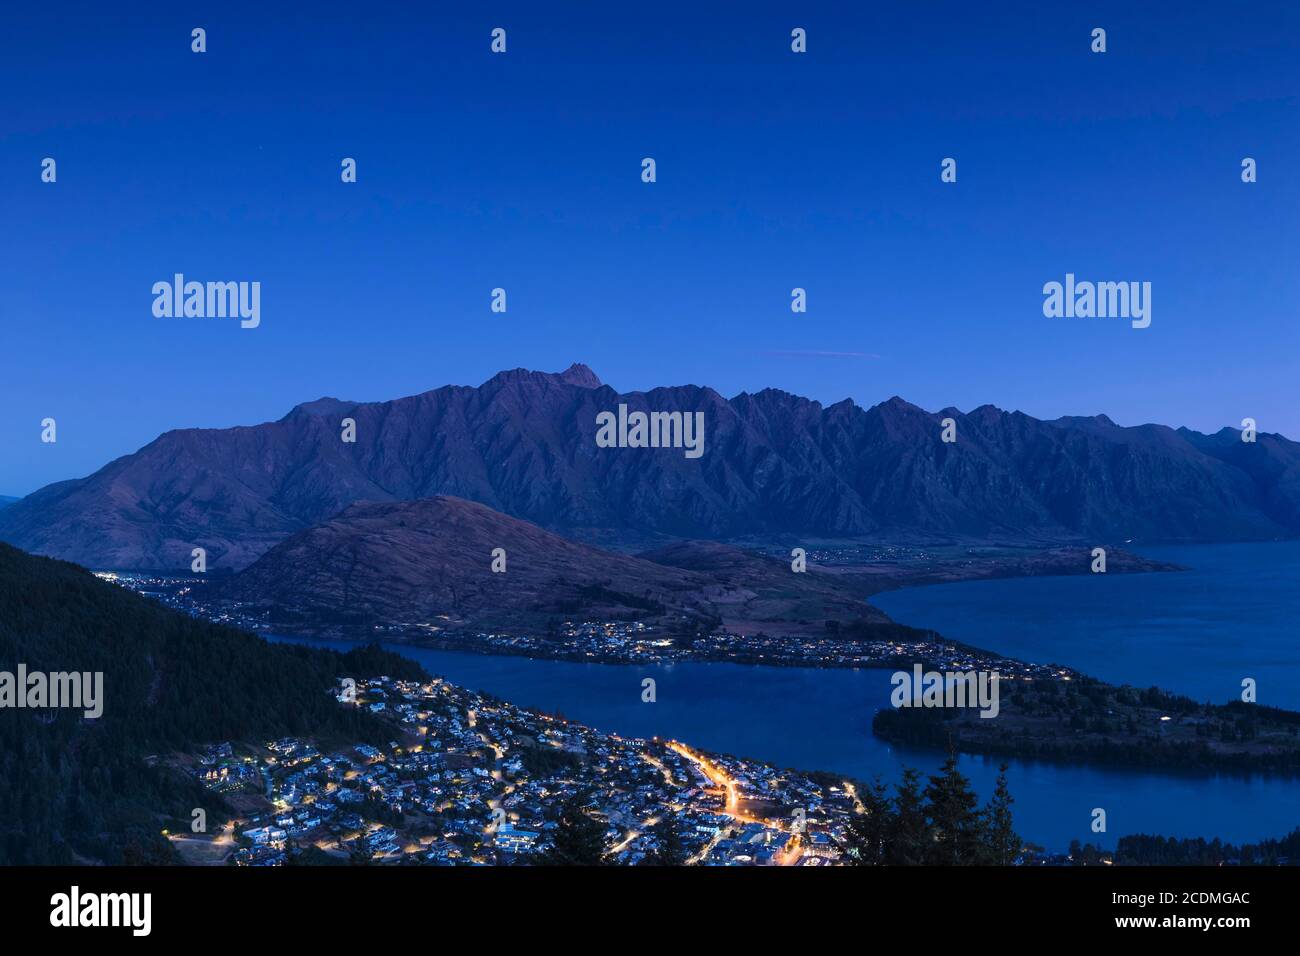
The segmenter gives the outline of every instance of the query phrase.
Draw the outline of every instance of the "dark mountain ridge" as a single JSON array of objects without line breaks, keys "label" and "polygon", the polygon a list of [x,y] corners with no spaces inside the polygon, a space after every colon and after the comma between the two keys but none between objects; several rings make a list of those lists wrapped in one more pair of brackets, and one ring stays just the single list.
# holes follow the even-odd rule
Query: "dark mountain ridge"
[{"label": "dark mountain ridge", "polygon": [[[248,427],[174,430],[83,479],[55,483],[0,511],[0,540],[97,568],[141,569],[188,568],[193,547],[206,548],[210,567],[243,568],[290,535],[333,517],[355,501],[400,501],[448,495],[464,498],[571,537],[618,536],[654,541],[784,535],[886,540],[1064,542],[1260,540],[1300,535],[1300,445],[1272,433],[1245,444],[1230,429],[1212,436],[1158,425],[1119,427],[1104,416],[1045,421],[986,405],[969,412],[928,412],[895,397],[865,410],[847,399],[828,406],[772,388],[725,399],[712,389],[691,385],[620,394],[579,364],[557,375],[519,369],[500,373],[479,387],[448,386],[394,401],[359,403],[327,398],[297,406],[279,421]],[[604,448],[596,446],[597,415],[622,405],[648,412],[704,412],[704,455],[688,460],[680,448]],[[958,442],[941,442],[941,419],[955,419]],[[343,418],[356,420],[356,443],[340,440]]]},{"label": "dark mountain ridge", "polygon": [[[795,576],[787,564],[712,542],[678,542],[670,555],[633,556],[609,552],[567,539],[474,502],[445,495],[412,501],[355,503],[326,522],[290,536],[230,580],[213,582],[210,596],[270,616],[279,627],[364,627],[375,624],[446,630],[506,628],[523,624],[537,626],[573,617],[588,620],[633,619],[673,626],[710,627],[727,618],[815,618],[818,631],[826,618],[886,624],[888,617],[866,603],[849,582],[815,571]],[[504,551],[504,571],[493,571],[493,551]]]}]

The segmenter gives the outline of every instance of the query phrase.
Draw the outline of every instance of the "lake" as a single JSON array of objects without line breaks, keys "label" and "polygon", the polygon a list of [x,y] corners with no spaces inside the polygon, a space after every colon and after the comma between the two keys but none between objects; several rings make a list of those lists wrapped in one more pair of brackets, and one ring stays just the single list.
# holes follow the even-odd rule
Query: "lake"
[{"label": "lake", "polygon": [[1159,687],[1220,704],[1240,697],[1243,677],[1257,681],[1258,702],[1300,711],[1300,542],[1133,548],[1142,555],[1188,567],[1189,571],[1139,574],[1096,574],[967,582],[901,590],[877,595],[871,601],[900,623],[937,630],[945,636],[1021,659],[1070,666],[1108,682]]},{"label": "lake", "polygon": [[[1109,680],[1159,685],[1204,698],[1228,700],[1244,675],[1258,679],[1262,700],[1298,707],[1296,622],[1300,620],[1300,596],[1293,587],[1300,569],[1300,544],[1143,549],[1143,553],[1193,567],[1191,572],[986,581],[892,592],[878,601],[895,619],[1019,657],[1064,663]],[[888,705],[890,671],[775,668],[728,664],[604,665],[439,651],[395,645],[391,648],[458,684],[627,736],[676,738],[703,748],[765,760],[778,766],[826,770],[869,780],[878,773],[891,784],[905,765],[930,773],[940,765],[942,755],[893,747],[870,734],[873,712]],[[1300,824],[1300,781],[1259,777],[1170,775],[1012,761],[1008,773],[1018,833],[1051,850],[1064,850],[1073,838],[1112,848],[1120,834],[1141,832],[1247,841],[1283,835]],[[960,765],[984,800],[991,793],[999,761],[963,755]],[[641,679],[656,678],[657,702],[641,702]],[[1106,809],[1108,833],[1091,832],[1092,809]],[[316,645],[347,649],[344,643],[313,640]]]}]

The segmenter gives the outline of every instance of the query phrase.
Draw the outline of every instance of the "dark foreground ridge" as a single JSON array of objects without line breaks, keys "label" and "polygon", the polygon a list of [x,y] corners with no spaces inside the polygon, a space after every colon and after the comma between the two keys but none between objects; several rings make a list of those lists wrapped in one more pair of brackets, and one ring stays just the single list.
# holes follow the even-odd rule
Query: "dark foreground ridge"
[{"label": "dark foreground ridge", "polygon": [[402,657],[364,648],[346,655],[289,645],[271,645],[251,635],[172,612],[99,580],[75,565],[34,557],[0,544],[0,669],[12,671],[22,662],[29,672],[103,672],[102,717],[86,719],[82,710],[0,708],[0,863],[169,862],[174,857],[161,831],[167,827],[189,829],[192,808],[207,808],[214,818],[220,813],[215,799],[193,783],[153,765],[159,756],[217,738],[269,738],[298,732],[382,743],[385,729],[368,713],[340,709],[324,691],[342,675],[378,673],[420,676],[420,667]]}]

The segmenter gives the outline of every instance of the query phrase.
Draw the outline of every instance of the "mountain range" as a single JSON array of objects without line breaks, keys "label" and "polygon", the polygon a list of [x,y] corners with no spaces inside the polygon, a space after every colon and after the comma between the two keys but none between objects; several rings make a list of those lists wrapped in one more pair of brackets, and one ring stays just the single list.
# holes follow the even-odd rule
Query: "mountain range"
[{"label": "mountain range", "polygon": [[[466,499],[570,538],[644,546],[684,539],[866,539],[882,541],[1052,543],[1257,540],[1300,535],[1300,444],[1266,432],[1249,444],[1230,428],[1211,435],[1159,425],[1120,427],[1103,415],[1043,420],[985,405],[966,413],[950,408],[931,413],[896,397],[866,409],[847,399],[828,406],[772,388],[728,398],[694,384],[619,394],[581,364],[555,374],[518,369],[500,373],[478,387],[449,386],[391,401],[361,403],[325,398],[297,406],[279,421],[254,426],[174,430],[82,479],[58,482],[0,510],[0,541],[95,568],[188,570],[193,547],[206,548],[209,568],[242,569],[292,535],[328,521],[356,502],[408,502],[443,495]],[[622,404],[644,412],[704,412],[705,440],[703,457],[688,459],[679,448],[597,447],[597,416]],[[955,421],[956,442],[941,441],[942,420]],[[355,422],[355,443],[342,440],[344,418]]]}]

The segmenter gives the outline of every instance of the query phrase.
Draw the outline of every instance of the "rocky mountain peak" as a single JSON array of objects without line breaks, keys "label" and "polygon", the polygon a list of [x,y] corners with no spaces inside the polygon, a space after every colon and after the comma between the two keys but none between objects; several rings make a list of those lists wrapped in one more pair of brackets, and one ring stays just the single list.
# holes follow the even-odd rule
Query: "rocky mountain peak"
[{"label": "rocky mountain peak", "polygon": [[602,383],[597,375],[587,366],[581,363],[574,363],[562,372],[550,373],[520,368],[501,371],[486,382],[484,386],[533,383],[555,383],[592,389],[601,387]]}]

